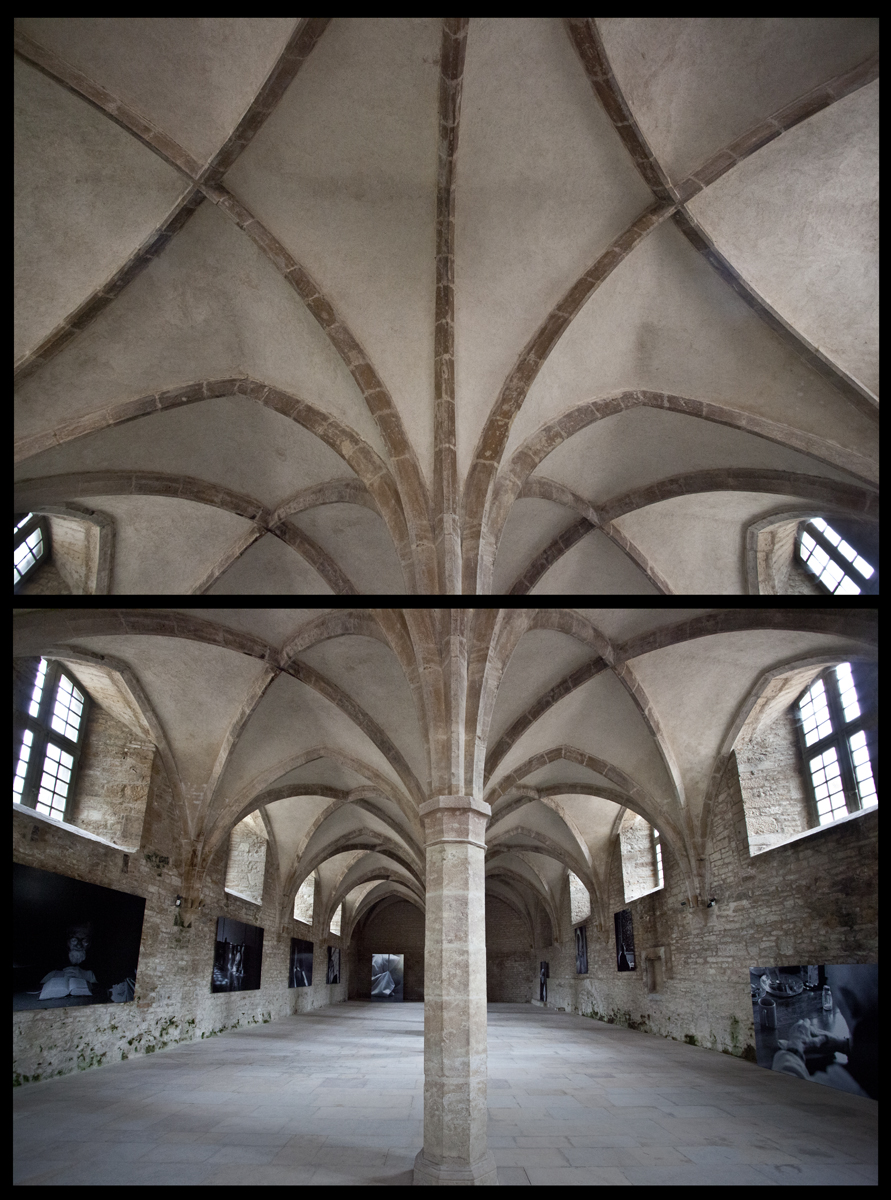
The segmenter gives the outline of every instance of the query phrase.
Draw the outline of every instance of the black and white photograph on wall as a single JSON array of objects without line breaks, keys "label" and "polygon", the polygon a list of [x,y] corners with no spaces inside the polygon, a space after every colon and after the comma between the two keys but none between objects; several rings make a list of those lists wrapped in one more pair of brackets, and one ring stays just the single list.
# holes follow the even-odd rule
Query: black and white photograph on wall
[{"label": "black and white photograph on wall", "polygon": [[216,992],[256,990],[260,988],[262,953],[264,930],[227,917],[218,917],[211,990]]},{"label": "black and white photograph on wall", "polygon": [[757,1064],[761,1066],[849,1092],[878,1100],[878,964],[820,965],[753,967],[748,970],[753,1009]]},{"label": "black and white photograph on wall", "polygon": [[329,945],[326,983],[329,984],[338,984],[340,981],[340,948]]},{"label": "black and white photograph on wall", "polygon": [[20,864],[13,864],[13,1010],[53,1008],[133,1001],[146,902],[144,898]]},{"label": "black and white photograph on wall", "polygon": [[540,964],[540,994],[539,998],[542,1003],[547,1002],[547,982],[549,975],[549,964],[543,960]]},{"label": "black and white photograph on wall", "polygon": [[626,909],[614,915],[616,945],[617,971],[628,971],[636,969],[633,933],[632,914],[630,909]]},{"label": "black and white photograph on wall", "polygon": [[371,1000],[403,1001],[404,956],[389,954],[372,954]]},{"label": "black and white photograph on wall", "polygon": [[291,938],[289,978],[289,987],[306,987],[312,985],[313,959],[313,943],[302,939]]},{"label": "black and white photograph on wall", "polygon": [[586,928],[583,924],[575,929],[576,954],[576,968],[577,974],[587,974],[588,970],[586,934]]}]

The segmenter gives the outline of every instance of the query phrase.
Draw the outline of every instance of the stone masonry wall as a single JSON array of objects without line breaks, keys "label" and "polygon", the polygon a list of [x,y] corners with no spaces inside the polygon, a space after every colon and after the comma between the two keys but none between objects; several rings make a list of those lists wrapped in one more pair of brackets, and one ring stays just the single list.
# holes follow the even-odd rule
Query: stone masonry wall
[{"label": "stone masonry wall", "polygon": [[[173,1043],[212,1036],[230,1028],[258,1023],[346,999],[349,984],[345,961],[339,985],[326,985],[327,943],[339,944],[339,939],[295,921],[288,913],[279,914],[277,883],[267,863],[262,904],[256,905],[225,892],[226,847],[215,857],[205,881],[200,908],[176,908],[175,899],[182,890],[183,852],[179,837],[180,819],[159,756],[155,755],[140,849],[125,858],[121,850],[83,836],[75,830],[22,809],[13,810],[14,861],[147,898],[134,1002],[14,1013],[14,1083],[28,1082],[160,1050]],[[212,994],[210,988],[217,917],[223,915],[264,927],[262,986],[258,991]],[[313,986],[301,989],[287,988],[291,936],[309,938],[315,942]]]},{"label": "stone masonry wall", "polygon": [[636,898],[653,889],[657,884],[657,875],[654,854],[651,826],[638,816],[634,821],[624,825],[620,832],[620,841],[624,896],[630,900]]},{"label": "stone masonry wall", "polygon": [[404,954],[404,974],[403,995],[405,1001],[416,1001],[424,999],[424,952],[425,920],[424,913],[408,901],[400,900],[387,905],[371,916],[353,938],[355,958],[355,987],[350,990],[350,998],[369,998],[371,993],[371,958],[374,953]]},{"label": "stone masonry wall", "polygon": [[251,901],[261,902],[263,893],[267,847],[266,839],[253,826],[252,820],[248,818],[234,827],[230,833],[226,878],[226,888]]},{"label": "stone masonry wall", "polygon": [[757,852],[806,830],[816,822],[809,819],[808,803],[801,768],[797,737],[792,717],[788,712],[757,732],[738,753],[737,759],[750,849]]},{"label": "stone masonry wall", "polygon": [[140,844],[152,776],[155,747],[149,740],[139,737],[94,702],[89,709],[74,798],[69,807],[69,822],[126,848],[136,848]]},{"label": "stone masonry wall", "polygon": [[[748,980],[749,966],[877,962],[877,809],[834,826],[817,829],[810,836],[750,858],[746,840],[745,816],[736,760],[732,757],[720,788],[708,854],[715,908],[681,907],[687,897],[682,874],[668,844],[663,846],[665,887],[625,905],[618,854],[614,858],[609,883],[609,914],[626,907],[632,909],[638,970],[617,972],[612,924],[601,934],[588,922],[588,976],[576,976],[569,904],[561,914],[561,944],[537,947],[529,960],[529,980],[537,985],[539,959],[550,961],[549,1005],[740,1056],[754,1058],[754,1032]],[[659,993],[647,992],[646,957],[657,955],[663,979]]]},{"label": "stone masonry wall", "polygon": [[519,916],[504,902],[492,896],[486,896],[486,948],[487,1000],[491,1002],[526,1002],[534,998],[529,981],[529,933]]}]

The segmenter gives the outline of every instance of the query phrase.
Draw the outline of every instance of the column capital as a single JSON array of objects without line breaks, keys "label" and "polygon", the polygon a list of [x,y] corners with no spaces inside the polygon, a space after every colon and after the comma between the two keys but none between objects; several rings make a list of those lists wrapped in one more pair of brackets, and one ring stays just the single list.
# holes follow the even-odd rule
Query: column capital
[{"label": "column capital", "polygon": [[426,848],[451,842],[475,846],[485,851],[485,830],[491,809],[489,805],[471,796],[457,795],[433,796],[419,808],[424,827]]},{"label": "column capital", "polygon": [[419,807],[419,815],[423,818],[437,811],[452,809],[477,812],[488,818],[491,814],[491,807],[483,801],[472,796],[462,795],[442,795],[432,797]]}]

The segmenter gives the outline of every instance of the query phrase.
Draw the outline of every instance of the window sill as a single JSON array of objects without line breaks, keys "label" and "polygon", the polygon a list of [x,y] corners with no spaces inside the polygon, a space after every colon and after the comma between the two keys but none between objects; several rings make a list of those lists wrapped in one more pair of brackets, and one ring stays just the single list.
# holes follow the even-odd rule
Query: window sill
[{"label": "window sill", "polygon": [[262,907],[262,900],[257,900],[229,888],[223,888],[226,894],[234,896],[258,907]]},{"label": "window sill", "polygon": [[13,811],[31,820],[48,825],[52,827],[101,844],[126,853],[134,853],[139,850],[139,845],[126,845],[112,841],[66,822],[50,817],[13,800]]},{"label": "window sill", "polygon": [[[812,836],[828,832],[850,822],[855,821],[872,812],[877,811],[878,807],[877,803],[854,813],[850,813],[829,824],[817,826],[774,842],[768,845],[758,846],[756,838],[749,837],[749,856],[754,857],[771,851]],[[780,837],[783,835],[762,835]]]}]

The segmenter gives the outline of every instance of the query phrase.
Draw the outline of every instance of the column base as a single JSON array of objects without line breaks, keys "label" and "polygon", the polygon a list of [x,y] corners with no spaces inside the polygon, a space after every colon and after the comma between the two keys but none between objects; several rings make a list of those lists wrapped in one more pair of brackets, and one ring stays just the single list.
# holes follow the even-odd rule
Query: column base
[{"label": "column base", "polygon": [[413,1185],[456,1186],[474,1186],[497,1185],[497,1168],[491,1151],[487,1151],[483,1158],[475,1163],[467,1165],[437,1164],[427,1160],[422,1149],[417,1155],[414,1164]]}]

